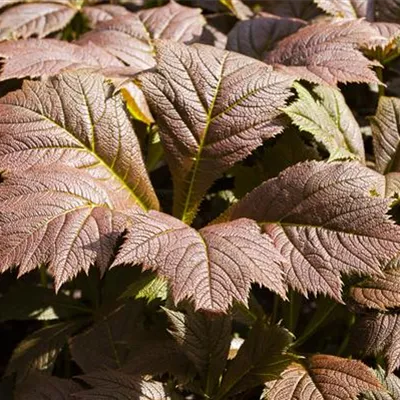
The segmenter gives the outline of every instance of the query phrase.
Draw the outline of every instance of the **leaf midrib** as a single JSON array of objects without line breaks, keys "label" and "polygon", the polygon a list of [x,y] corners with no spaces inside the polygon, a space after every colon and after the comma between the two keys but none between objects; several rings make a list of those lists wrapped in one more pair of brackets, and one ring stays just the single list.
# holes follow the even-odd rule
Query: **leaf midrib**
[{"label": "leaf midrib", "polygon": [[[123,177],[113,170],[111,166],[106,163],[101,157],[65,127],[64,127],[54,120],[30,108],[25,107],[21,105],[3,103],[15,107],[19,108],[28,111],[53,124],[60,129],[68,134],[68,136],[81,145],[81,149],[79,150],[84,150],[95,157],[98,161],[105,169],[109,171],[110,175],[117,179],[120,183],[131,195],[139,206],[147,212],[148,208],[136,194],[132,188],[126,183]],[[51,149],[57,149],[60,147],[56,146]],[[93,125],[91,124],[92,128],[94,129]],[[93,179],[97,180],[96,178]]]}]

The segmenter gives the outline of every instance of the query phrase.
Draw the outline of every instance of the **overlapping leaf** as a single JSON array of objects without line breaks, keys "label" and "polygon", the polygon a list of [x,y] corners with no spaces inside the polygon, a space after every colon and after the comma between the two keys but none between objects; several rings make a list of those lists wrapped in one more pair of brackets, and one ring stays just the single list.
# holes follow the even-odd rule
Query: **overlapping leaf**
[{"label": "overlapping leaf", "polygon": [[400,314],[392,314],[374,313],[364,317],[357,326],[355,331],[356,339],[354,343],[357,347],[359,349],[366,354],[377,355],[383,355],[386,362],[388,371],[392,372],[400,366]]},{"label": "overlapping leaf", "polygon": [[60,30],[66,26],[75,15],[78,10],[69,5],[50,2],[44,2],[18,5],[4,11],[0,16],[0,40],[9,39],[27,38],[34,35],[40,38],[44,37],[53,32]]},{"label": "overlapping leaf", "polygon": [[387,374],[382,367],[378,366],[377,370],[373,370],[375,374],[381,383],[382,385],[382,389],[378,391],[369,391],[364,393],[360,396],[360,400],[396,400],[400,398],[400,380],[397,376],[392,373]]},{"label": "overlapping leaf", "polygon": [[294,363],[289,366],[281,375],[281,379],[266,384],[267,388],[264,393],[263,399],[274,400],[334,400],[338,399],[343,400],[353,400],[364,391],[369,390],[379,389],[381,386],[378,380],[370,369],[366,365],[359,361],[346,359],[328,355],[315,355],[308,359],[305,365]]},{"label": "overlapping leaf", "polygon": [[0,100],[0,167],[3,171],[20,172],[39,165],[43,166],[59,163],[86,171],[89,175],[107,185],[107,190],[115,201],[113,205],[103,196],[97,200],[115,207],[123,203],[127,205],[138,204],[144,207],[157,207],[157,201],[146,172],[140,151],[140,147],[122,102],[119,96],[113,96],[113,86],[106,82],[102,76],[83,72],[70,72],[49,79],[45,82],[25,82],[21,90],[9,94]]},{"label": "overlapping leaf", "polygon": [[161,382],[145,380],[139,377],[128,375],[123,372],[108,370],[79,377],[93,388],[78,393],[73,397],[86,400],[93,399],[100,400],[105,399],[124,400],[128,399],[133,400],[168,400],[169,398]]},{"label": "overlapping leaf", "polygon": [[[340,273],[352,274],[379,275],[383,266],[396,257],[400,249],[400,228],[391,221],[386,214],[389,202],[381,197],[385,191],[385,180],[383,176],[357,163],[338,163],[308,162],[288,168],[276,178],[267,181],[254,190],[232,207],[219,219],[220,221],[245,217],[264,223],[264,230],[272,239],[284,258],[283,266],[288,283],[302,294],[313,293],[324,293],[340,301],[341,284]],[[371,196],[376,192],[378,196]]]},{"label": "overlapping leaf", "polygon": [[398,23],[400,15],[400,0],[380,0],[376,2],[376,6],[377,18],[380,21],[393,22]]},{"label": "overlapping leaf", "polygon": [[119,97],[112,96],[112,86],[105,83],[101,76],[82,73],[69,73],[52,78],[45,82],[26,82],[22,90],[11,93],[0,100],[0,168],[7,173],[7,179],[0,187],[1,212],[0,217],[2,229],[0,235],[1,271],[19,264],[20,274],[28,272],[43,263],[49,263],[49,268],[55,278],[57,288],[82,270],[87,271],[94,262],[104,271],[109,265],[117,238],[125,228],[125,217],[113,210],[140,204],[144,207],[157,206],[157,201],[147,175],[141,158],[139,145],[126,112]]},{"label": "overlapping leaf", "polygon": [[88,68],[97,68],[120,67],[124,65],[116,58],[92,43],[80,46],[75,44],[53,39],[27,39],[29,40],[10,41],[0,43],[0,56],[3,60],[3,64],[0,76],[0,80],[4,80],[16,78],[37,77],[44,75],[54,75],[69,69]]},{"label": "overlapping leaf", "polygon": [[320,12],[317,7],[313,0],[282,0],[278,1],[274,0],[264,0],[260,2],[256,0],[247,0],[247,3],[252,4],[260,4],[263,8],[266,11],[280,16],[292,18],[299,18],[305,20],[310,20],[317,16]]},{"label": "overlapping leaf", "polygon": [[284,110],[291,118],[294,123],[301,129],[311,133],[330,153],[330,160],[343,159],[347,158],[354,159],[365,160],[365,154],[363,140],[360,128],[350,109],[347,105],[344,97],[337,89],[321,86],[315,87],[311,93],[301,85],[296,83],[295,86],[299,99]]},{"label": "overlapping leaf", "polygon": [[125,16],[131,13],[125,8],[121,6],[113,4],[99,4],[97,5],[84,7],[82,10],[85,16],[88,20],[89,24],[93,29],[97,24],[101,22],[110,20],[114,18]]},{"label": "overlapping leaf", "polygon": [[283,106],[290,93],[291,78],[274,72],[262,63],[247,57],[202,45],[187,46],[170,43],[159,43],[157,48],[158,58],[157,71],[145,73],[140,77],[143,89],[160,129],[160,135],[166,151],[166,157],[173,175],[175,195],[174,202],[174,214],[188,222],[192,221],[203,196],[214,180],[235,163],[243,159],[265,140],[279,133],[282,129],[282,123],[276,119],[280,114],[279,108]]},{"label": "overlapping leaf", "polygon": [[131,344],[136,334],[135,330],[140,320],[140,316],[143,309],[143,303],[132,301],[128,301],[111,312],[107,314],[86,331],[75,336],[70,343],[71,354],[74,360],[85,373],[90,373],[94,371],[107,369],[110,370],[120,368],[126,360],[129,354]]},{"label": "overlapping leaf", "polygon": [[173,299],[177,303],[186,298],[192,298],[196,308],[214,312],[226,312],[234,299],[246,303],[251,282],[257,282],[285,297],[285,289],[282,283],[281,272],[277,264],[282,259],[269,238],[261,234],[256,222],[244,219],[212,226],[197,231],[171,216],[154,211],[148,213],[136,213],[131,217],[132,225],[128,232],[125,242],[119,252],[113,265],[118,265],[124,263],[143,264],[144,268],[156,270],[159,275],[168,277],[172,290]]},{"label": "overlapping leaf", "polygon": [[384,271],[383,277],[374,277],[351,287],[349,294],[356,303],[362,306],[382,311],[386,311],[391,308],[400,308],[400,270],[395,269]]},{"label": "overlapping leaf", "polygon": [[60,351],[66,344],[70,336],[78,330],[82,324],[76,321],[70,321],[57,323],[43,328],[26,337],[15,349],[7,367],[6,374],[17,373],[17,377],[19,381],[23,381],[27,375],[38,371],[51,373],[56,359]]},{"label": "overlapping leaf", "polygon": [[355,21],[320,23],[306,27],[280,41],[276,48],[265,56],[266,63],[275,65],[284,71],[297,77],[317,83],[335,85],[339,82],[378,82],[377,78],[371,69],[376,63],[367,59],[358,49],[365,40],[375,34],[369,25],[361,21]]},{"label": "overlapping leaf", "polygon": [[369,17],[368,19],[373,20],[374,12],[374,1],[368,0],[315,0],[319,7],[328,13],[333,15],[339,17],[350,19],[354,19],[358,18]]},{"label": "overlapping leaf", "polygon": [[200,313],[195,313],[190,309],[187,314],[169,310],[167,310],[167,314],[172,324],[172,334],[187,356],[193,363],[202,378],[203,389],[208,396],[212,395],[226,364],[230,347],[231,339],[231,318],[226,315],[210,317]]},{"label": "overlapping leaf", "polygon": [[276,325],[269,325],[262,321],[258,321],[252,328],[248,337],[239,349],[238,353],[230,364],[222,381],[218,398],[225,398],[221,395],[231,395],[243,392],[247,389],[257,386],[265,382],[277,379],[281,373],[289,364],[293,360],[294,356],[285,352],[292,341],[292,335],[285,329]]},{"label": "overlapping leaf", "polygon": [[227,49],[241,53],[248,56],[262,60],[265,56],[267,52],[271,50],[275,44],[287,36],[294,33],[299,29],[305,26],[305,22],[299,19],[284,17],[280,17],[265,13],[260,13],[253,19],[238,22],[228,35]]},{"label": "overlapping leaf", "polygon": [[22,384],[18,385],[14,394],[14,400],[71,400],[71,395],[83,389],[80,385],[72,380],[65,379],[61,379],[57,377],[52,377],[36,373],[38,374],[33,374],[25,381]]},{"label": "overlapping leaf", "polygon": [[374,143],[374,148],[377,170],[382,173],[395,172],[400,172],[400,124],[399,120],[400,114],[400,99],[392,97],[381,96],[379,102],[376,114],[371,120],[372,131]]},{"label": "overlapping leaf", "polygon": [[62,165],[53,165],[47,168],[34,168],[19,174],[14,174],[0,186],[0,222],[1,226],[0,237],[0,271],[3,272],[13,266],[19,266],[20,276],[48,262],[49,271],[54,276],[57,290],[65,282],[74,277],[82,270],[88,272],[90,265],[95,264],[104,272],[108,267],[113,255],[116,241],[125,228],[125,216],[114,212],[111,208],[114,204],[106,190],[85,172]]},{"label": "overlapping leaf", "polygon": [[178,4],[173,0],[165,6],[142,11],[126,16],[103,22],[97,26],[95,30],[87,33],[79,41],[80,44],[86,44],[92,42],[110,53],[128,65],[134,67],[138,70],[143,70],[155,66],[154,52],[155,54],[154,40],[159,39],[168,39],[179,42],[190,42],[199,37],[200,37],[205,21],[201,14],[201,10],[183,6]]}]

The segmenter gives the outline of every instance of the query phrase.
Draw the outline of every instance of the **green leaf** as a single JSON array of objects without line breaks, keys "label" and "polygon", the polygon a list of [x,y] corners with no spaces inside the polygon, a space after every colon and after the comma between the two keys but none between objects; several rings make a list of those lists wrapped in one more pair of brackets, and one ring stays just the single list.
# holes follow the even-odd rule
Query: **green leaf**
[{"label": "green leaf", "polygon": [[378,366],[374,372],[380,382],[383,386],[381,390],[373,391],[369,391],[361,395],[359,400],[396,400],[400,399],[400,378],[392,373],[387,373],[382,367]]},{"label": "green leaf", "polygon": [[299,128],[312,134],[317,142],[321,143],[330,154],[330,160],[345,159],[357,159],[363,162],[365,161],[365,154],[362,136],[360,129],[351,111],[347,105],[343,96],[339,90],[325,86],[316,86],[311,93],[300,84],[294,83],[299,99],[284,109],[285,112]]},{"label": "green leaf", "polygon": [[124,292],[121,296],[121,298],[127,298],[132,297],[137,299],[142,298],[146,298],[148,303],[158,298],[162,300],[166,300],[168,292],[168,285],[166,280],[160,277],[155,277],[154,274],[147,271],[140,274],[139,279],[132,283]]}]

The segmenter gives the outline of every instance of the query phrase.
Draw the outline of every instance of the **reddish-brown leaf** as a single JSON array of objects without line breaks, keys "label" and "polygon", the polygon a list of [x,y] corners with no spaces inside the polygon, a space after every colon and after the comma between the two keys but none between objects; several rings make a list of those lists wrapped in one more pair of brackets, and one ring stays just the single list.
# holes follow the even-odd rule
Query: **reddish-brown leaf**
[{"label": "reddish-brown leaf", "polygon": [[335,85],[339,82],[379,82],[371,68],[377,63],[367,59],[359,50],[360,45],[368,38],[375,34],[369,25],[360,20],[355,21],[320,23],[306,27],[282,40],[273,51],[267,54],[264,61],[275,66],[280,69],[299,78],[308,80],[312,82]]},{"label": "reddish-brown leaf", "polygon": [[281,375],[281,379],[266,384],[267,389],[264,392],[263,399],[276,400],[355,400],[362,391],[380,389],[381,385],[373,373],[373,371],[360,361],[346,359],[328,355],[315,355],[306,360],[305,366],[298,363],[291,364]]},{"label": "reddish-brown leaf", "polygon": [[23,4],[14,6],[0,14],[0,40],[9,39],[27,38],[35,35],[40,38],[44,37],[53,32],[60,30],[66,26],[77,13],[77,9],[71,6],[49,2],[40,2],[42,3]]},{"label": "reddish-brown leaf", "polygon": [[3,58],[3,64],[0,76],[0,80],[4,80],[16,78],[35,77],[46,75],[54,75],[67,70],[71,70],[81,68],[94,68],[100,69],[123,66],[123,63],[113,56],[92,43],[80,46],[70,43],[53,39],[26,39],[28,40],[10,41],[0,43],[0,57]]},{"label": "reddish-brown leaf", "polygon": [[91,42],[97,45],[116,57],[128,65],[136,68],[142,70],[155,66],[155,62],[154,55],[156,51],[154,44],[154,40],[159,39],[167,39],[179,42],[190,42],[200,37],[205,21],[201,14],[201,10],[199,9],[182,6],[172,0],[170,3],[162,7],[145,10],[98,24],[95,30],[84,35],[79,41],[80,44],[85,44]]},{"label": "reddish-brown leaf", "polygon": [[388,200],[383,198],[386,187],[385,177],[358,163],[340,163],[308,162],[288,168],[276,178],[266,181],[229,209],[219,220],[242,218],[252,218],[264,224],[264,230],[272,239],[284,258],[283,266],[287,282],[301,293],[324,293],[341,302],[341,284],[340,273],[364,275],[382,275],[381,269],[397,256],[400,249],[400,227],[392,222],[386,213],[388,209]]},{"label": "reddish-brown leaf", "polygon": [[353,339],[353,344],[365,354],[374,355],[383,355],[386,361],[388,371],[392,372],[400,366],[400,314],[396,313],[392,314],[374,313],[363,317],[356,327]]},{"label": "reddish-brown leaf", "polygon": [[131,216],[132,225],[129,229],[124,243],[116,258],[113,266],[125,263],[142,264],[145,269],[152,269],[169,280],[172,290],[173,300],[177,303],[187,298],[194,299],[195,308],[217,313],[226,312],[234,299],[246,303],[251,282],[256,282],[265,286],[284,297],[285,291],[280,270],[278,264],[281,258],[270,239],[265,235],[261,234],[260,229],[254,221],[242,219],[233,222],[214,225],[197,231],[175,218],[155,211],[147,213],[137,213]]}]

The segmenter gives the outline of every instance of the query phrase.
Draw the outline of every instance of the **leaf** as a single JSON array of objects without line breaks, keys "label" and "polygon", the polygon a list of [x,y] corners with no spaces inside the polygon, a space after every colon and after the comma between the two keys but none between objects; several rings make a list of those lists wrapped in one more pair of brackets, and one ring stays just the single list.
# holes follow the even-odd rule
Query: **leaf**
[{"label": "leaf", "polygon": [[17,387],[14,395],[16,400],[71,400],[72,394],[77,392],[82,389],[80,385],[73,381],[68,379],[61,379],[57,377],[52,377],[40,374],[32,374],[29,378]]},{"label": "leaf", "polygon": [[298,99],[293,103],[284,109],[284,111],[300,129],[311,133],[317,141],[323,145],[330,154],[329,160],[352,159],[357,159],[365,163],[365,155],[363,139],[360,128],[350,109],[347,105],[345,99],[339,90],[324,86],[318,86],[313,89],[313,93],[308,91],[306,88],[295,82],[294,86],[298,95]]},{"label": "leaf", "polygon": [[354,345],[365,354],[370,355],[383,355],[387,365],[388,372],[392,372],[400,366],[400,314],[393,314],[373,313],[361,319],[354,330],[356,336],[353,337]]},{"label": "leaf", "polygon": [[376,166],[378,171],[385,174],[391,172],[400,172],[400,124],[399,120],[400,112],[400,99],[389,97],[381,96],[379,100],[378,107],[375,116],[371,120],[375,156],[376,160]]},{"label": "leaf", "polygon": [[93,204],[99,199],[101,204],[107,203],[110,207],[139,205],[145,208],[158,207],[158,202],[146,172],[138,141],[120,96],[113,96],[113,87],[100,75],[80,71],[66,73],[51,78],[43,82],[24,82],[23,88],[0,99],[0,170],[19,173],[37,165],[46,166],[57,163],[87,171],[89,175],[105,184],[110,197],[119,200],[114,205],[104,198],[93,200]]},{"label": "leaf", "polygon": [[230,348],[232,323],[230,317],[226,316],[208,316],[202,313],[197,313],[190,309],[186,314],[166,309],[166,312],[172,325],[171,333],[189,359],[191,360],[202,378],[202,385],[205,395],[211,396],[214,392],[218,384],[226,364]]},{"label": "leaf", "polygon": [[122,63],[105,51],[91,43],[81,46],[63,41],[52,39],[29,39],[25,40],[0,42],[0,56],[3,60],[3,64],[0,76],[0,81],[17,78],[36,77],[44,75],[55,75],[66,70],[82,68],[94,68],[103,69],[109,67],[117,67],[122,66]]},{"label": "leaf", "polygon": [[124,365],[122,366],[121,371],[131,375],[160,375],[167,374],[176,378],[182,384],[192,382],[196,374],[196,370],[192,363],[187,357],[178,344],[167,331],[167,326],[164,324],[155,324],[147,329],[135,330],[134,340],[132,342],[129,356]]},{"label": "leaf", "polygon": [[395,269],[384,271],[384,276],[366,280],[356,285],[352,286],[349,292],[349,297],[359,305],[381,311],[386,311],[391,308],[400,308],[400,271]]},{"label": "leaf", "polygon": [[104,274],[113,256],[116,242],[126,227],[126,216],[111,209],[113,203],[105,189],[85,172],[73,168],[53,164],[50,168],[33,168],[27,171],[15,174],[0,185],[0,201],[1,205],[0,222],[2,228],[0,232],[0,271],[4,272],[13,266],[19,265],[19,276],[47,263],[50,273],[54,276],[56,291],[62,284],[76,276],[82,270],[87,273],[91,264],[96,264]]},{"label": "leaf", "polygon": [[68,318],[81,314],[86,314],[90,312],[89,308],[79,301],[61,292],[55,295],[54,290],[40,286],[18,282],[9,289],[0,299],[0,322],[12,320],[47,319]]},{"label": "leaf", "polygon": [[376,7],[377,19],[378,21],[393,22],[397,23],[399,21],[400,11],[400,0],[380,0],[376,2]]},{"label": "leaf", "polygon": [[[160,136],[164,146],[167,161],[172,172],[174,187],[174,215],[189,223],[193,220],[202,198],[215,179],[219,178],[225,171],[248,155],[265,140],[281,132],[283,122],[276,119],[290,94],[291,78],[273,72],[270,67],[250,58],[202,45],[187,46],[165,42],[157,46],[157,71],[145,73],[140,76],[143,90],[160,128]],[[251,110],[251,119],[248,115]]]},{"label": "leaf", "polygon": [[17,372],[18,381],[22,381],[30,374],[35,371],[51,372],[57,357],[69,338],[71,336],[82,327],[82,321],[69,321],[67,322],[62,322],[51,325],[38,330],[24,339],[14,350],[11,359],[8,364],[6,374],[8,375]]},{"label": "leaf", "polygon": [[[380,197],[378,193],[384,193],[385,177],[355,162],[345,163],[305,162],[287,169],[276,178],[266,181],[233,206],[217,221],[233,220],[237,218],[251,218],[264,224],[264,230],[270,237],[285,259],[282,265],[288,284],[304,295],[322,293],[341,301],[341,284],[340,273],[378,276],[382,274],[381,269],[397,256],[400,243],[399,227],[392,222],[386,214],[388,207],[388,200]],[[379,196],[371,196],[376,191]]]},{"label": "leaf", "polygon": [[187,298],[193,298],[196,310],[201,309],[216,313],[226,312],[234,299],[246,303],[251,282],[258,282],[284,297],[285,289],[281,282],[281,273],[278,265],[280,256],[267,236],[261,234],[259,228],[255,222],[243,219],[234,222],[210,226],[197,231],[173,217],[154,211],[150,212],[131,215],[132,225],[116,258],[113,266],[125,263],[143,264],[144,269],[156,270],[159,275],[167,278],[171,285],[174,302],[178,303]]},{"label": "leaf", "polygon": [[292,336],[288,330],[276,325],[271,325],[261,321],[257,321],[253,326],[248,337],[239,349],[238,353],[229,365],[226,373],[221,383],[221,387],[218,393],[218,398],[225,396],[231,396],[257,386],[267,381],[277,379],[294,358],[295,357],[285,352],[292,341]]},{"label": "leaf", "polygon": [[80,44],[86,44],[91,42],[102,48],[128,65],[135,68],[139,71],[147,69],[155,66],[155,61],[154,57],[156,50],[154,46],[155,39],[166,39],[183,42],[191,42],[200,36],[206,20],[201,16],[201,10],[193,8],[182,6],[172,0],[167,5],[142,11],[98,24],[96,29],[84,35],[78,42]]},{"label": "leaf", "polygon": [[295,32],[306,25],[305,21],[299,19],[284,17],[280,17],[266,13],[259,13],[252,19],[238,22],[228,35],[227,50],[235,51],[261,60],[265,57],[266,53],[272,49],[274,45],[285,37]]},{"label": "leaf", "polygon": [[367,17],[368,19],[373,20],[374,14],[374,1],[370,0],[315,0],[318,6],[328,13],[336,17],[351,19],[363,18]]},{"label": "leaf", "polygon": [[84,332],[77,335],[70,341],[70,350],[73,359],[86,374],[96,370],[113,369],[118,369],[124,364],[129,355],[131,343],[135,336],[135,328],[141,320],[141,315],[143,311],[143,302],[128,301],[106,314],[104,313],[99,315],[99,320],[92,326]]},{"label": "leaf", "polygon": [[113,4],[99,4],[95,5],[83,7],[82,11],[86,18],[88,19],[89,25],[92,29],[96,27],[100,22],[111,20],[111,19],[131,14],[125,7]]},{"label": "leaf", "polygon": [[272,0],[264,0],[260,2],[264,10],[272,14],[284,17],[295,18],[299,18],[305,20],[310,20],[316,17],[320,12],[317,7],[313,0],[278,0],[280,1]]},{"label": "leaf", "polygon": [[103,371],[78,377],[93,387],[92,389],[82,391],[73,396],[79,399],[94,399],[99,400],[104,399],[127,400],[125,399],[136,400],[165,400],[169,399],[161,382],[151,381],[145,380],[141,378],[125,374],[123,372],[109,370],[111,371]]},{"label": "leaf", "polygon": [[40,2],[42,3],[23,4],[12,7],[3,12],[0,16],[0,40],[9,39],[16,39],[21,38],[25,39],[34,35],[40,38],[44,37],[65,27],[70,22],[78,10],[70,6],[48,2]]},{"label": "leaf", "polygon": [[355,360],[350,360],[329,355],[315,355],[306,360],[305,366],[298,363],[291,364],[281,375],[281,379],[266,384],[267,389],[264,391],[263,399],[276,400],[293,400],[297,399],[306,400],[355,400],[362,391],[369,390],[379,389],[381,385],[370,369],[366,365],[359,361]]},{"label": "leaf", "polygon": [[320,23],[308,26],[280,41],[274,50],[268,53],[264,61],[289,74],[316,83],[335,85],[339,82],[380,82],[370,68],[378,63],[368,60],[358,49],[367,38],[374,34],[369,25],[360,20],[340,22]]},{"label": "leaf", "polygon": [[382,385],[382,389],[378,391],[370,391],[361,395],[360,400],[395,400],[400,398],[400,379],[395,375],[391,373],[387,374],[378,364],[377,370],[373,370],[375,374]]}]

